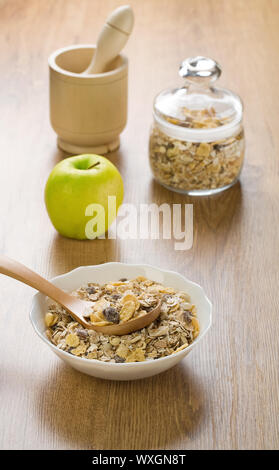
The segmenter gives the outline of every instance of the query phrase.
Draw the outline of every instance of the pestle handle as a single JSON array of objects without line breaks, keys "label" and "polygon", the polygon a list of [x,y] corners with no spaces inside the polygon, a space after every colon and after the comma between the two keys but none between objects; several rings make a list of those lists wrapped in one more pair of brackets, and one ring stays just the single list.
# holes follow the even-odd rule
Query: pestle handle
[{"label": "pestle handle", "polygon": [[134,16],[132,8],[127,5],[125,6],[121,6],[112,12],[110,16],[107,19],[98,38],[95,53],[89,66],[83,73],[83,75],[87,75],[101,73],[105,71],[107,65],[118,55],[125,45],[133,28],[134,20]]}]

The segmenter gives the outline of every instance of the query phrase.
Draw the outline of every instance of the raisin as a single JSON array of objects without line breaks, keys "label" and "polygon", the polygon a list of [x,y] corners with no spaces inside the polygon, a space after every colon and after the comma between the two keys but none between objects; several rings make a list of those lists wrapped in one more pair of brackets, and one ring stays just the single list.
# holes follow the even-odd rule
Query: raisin
[{"label": "raisin", "polygon": [[172,297],[170,294],[166,294],[164,295],[163,295],[162,299],[165,301],[167,301],[173,298]]},{"label": "raisin", "polygon": [[144,305],[141,305],[141,309],[147,311],[145,312],[150,312],[148,311],[152,310],[153,307]]},{"label": "raisin", "polygon": [[85,329],[78,329],[77,328],[76,333],[79,337],[80,339],[85,340],[87,339],[88,335],[88,331]]},{"label": "raisin", "polygon": [[125,278],[122,278],[118,280],[121,282],[125,282],[129,279]]},{"label": "raisin", "polygon": [[188,322],[186,323],[191,324],[192,320],[192,315],[191,311],[187,310],[186,309],[183,313],[183,315],[185,322]]},{"label": "raisin", "polygon": [[213,149],[217,151],[221,151],[224,147],[224,145],[216,144],[214,144],[213,147]]},{"label": "raisin", "polygon": [[86,290],[88,294],[95,294],[96,293],[96,289],[93,287],[88,287]]},{"label": "raisin", "polygon": [[120,319],[120,317],[119,313],[115,308],[111,307],[108,307],[103,310],[103,314],[107,321],[115,323],[119,323]]},{"label": "raisin", "polygon": [[114,357],[116,363],[121,363],[125,362],[125,359],[117,355]]},{"label": "raisin", "polygon": [[119,300],[121,297],[121,295],[119,294],[113,294],[112,297],[113,300]]}]

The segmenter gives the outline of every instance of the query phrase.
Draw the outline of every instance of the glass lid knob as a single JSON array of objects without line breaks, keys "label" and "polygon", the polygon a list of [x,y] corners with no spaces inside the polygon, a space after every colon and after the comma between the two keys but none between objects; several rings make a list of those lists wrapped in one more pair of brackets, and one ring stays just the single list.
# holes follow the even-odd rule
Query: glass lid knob
[{"label": "glass lid knob", "polygon": [[185,59],[181,64],[179,70],[179,75],[186,80],[189,84],[194,84],[202,86],[204,85],[208,85],[218,79],[221,74],[221,68],[219,64],[211,58],[207,58],[202,56],[196,56],[198,57],[189,58]]}]

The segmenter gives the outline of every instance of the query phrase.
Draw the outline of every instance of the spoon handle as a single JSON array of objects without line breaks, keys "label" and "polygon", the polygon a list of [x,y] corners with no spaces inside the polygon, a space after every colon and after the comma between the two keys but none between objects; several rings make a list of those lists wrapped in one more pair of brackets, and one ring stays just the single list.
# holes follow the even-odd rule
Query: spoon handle
[{"label": "spoon handle", "polygon": [[22,264],[14,260],[0,254],[0,273],[13,278],[32,287],[37,290],[46,295],[52,299],[60,304],[67,309],[73,305],[75,298],[74,298],[62,290],[57,287],[47,280],[28,268]]}]

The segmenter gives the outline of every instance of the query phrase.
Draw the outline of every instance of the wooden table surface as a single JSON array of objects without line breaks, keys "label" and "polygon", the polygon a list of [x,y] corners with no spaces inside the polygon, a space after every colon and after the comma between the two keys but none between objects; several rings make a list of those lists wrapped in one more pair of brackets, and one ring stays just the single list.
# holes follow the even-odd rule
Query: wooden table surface
[{"label": "wooden table surface", "polygon": [[[49,124],[47,57],[54,49],[73,43],[94,43],[106,15],[121,1],[73,0],[0,0],[1,157],[0,190],[1,252],[15,258],[48,277],[63,273],[81,265],[97,264],[108,261],[145,262],[176,271],[203,285],[214,306],[212,328],[199,347],[180,365],[157,377],[129,383],[98,380],[75,371],[62,363],[35,334],[28,319],[33,289],[0,275],[0,313],[1,317],[0,356],[0,439],[2,449],[248,449],[275,449],[279,443],[278,365],[279,197],[279,127],[278,77],[279,73],[279,2],[270,0],[153,0],[131,1],[136,17],[135,30],[125,50],[130,59],[129,120],[121,139],[121,149],[110,157],[121,171],[125,182],[125,202],[194,203],[194,244],[189,251],[174,251],[173,240],[101,240],[81,242],[59,237],[50,223],[44,206],[43,191],[49,172],[64,155],[56,149],[56,137]],[[247,150],[241,182],[223,194],[209,198],[187,198],[167,191],[153,182],[148,163],[147,150],[153,96],[163,88],[179,85],[178,68],[181,59],[199,54],[215,57],[223,66],[222,84],[240,94],[244,101]]]}]

